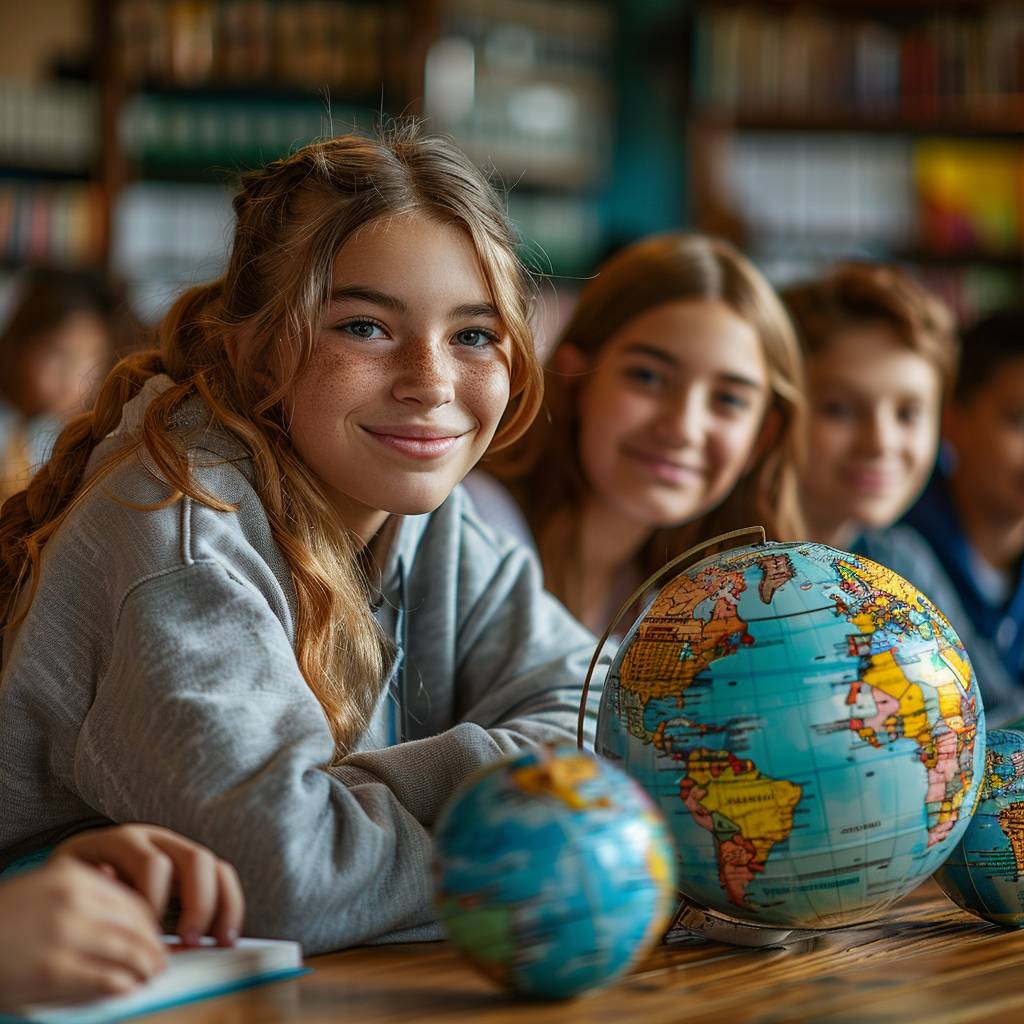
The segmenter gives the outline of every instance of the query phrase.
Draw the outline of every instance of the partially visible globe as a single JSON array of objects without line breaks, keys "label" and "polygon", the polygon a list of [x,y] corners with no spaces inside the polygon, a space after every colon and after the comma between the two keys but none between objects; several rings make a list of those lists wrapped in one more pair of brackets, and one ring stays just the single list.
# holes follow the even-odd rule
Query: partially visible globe
[{"label": "partially visible globe", "polygon": [[985,772],[978,803],[971,821],[953,852],[936,874],[937,883],[963,909],[1002,926],[1024,928],[1024,732],[1013,729],[988,731]]},{"label": "partially visible globe", "polygon": [[609,982],[626,971],[647,945],[664,930],[675,894],[671,840],[661,815],[640,787],[622,771],[572,746],[556,746],[526,751],[489,767],[456,792],[443,811],[434,831],[436,906],[451,942],[484,974],[514,992],[540,998],[565,998]]},{"label": "partially visible globe", "polygon": [[599,710],[596,752],[622,765],[659,802],[676,840],[680,891],[692,900],[718,914],[767,927],[830,929],[872,918],[938,869],[964,833],[982,776],[984,755],[983,706],[966,651],[943,614],[898,574],[864,558],[816,542],[746,546],[706,558],[665,584],[627,634],[609,671]]}]

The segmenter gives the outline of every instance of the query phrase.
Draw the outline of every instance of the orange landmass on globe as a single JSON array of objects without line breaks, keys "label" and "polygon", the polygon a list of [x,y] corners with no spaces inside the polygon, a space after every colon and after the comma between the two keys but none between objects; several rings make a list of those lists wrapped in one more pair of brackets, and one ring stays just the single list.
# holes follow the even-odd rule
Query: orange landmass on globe
[{"label": "orange landmass on globe", "polygon": [[1000,826],[1010,843],[1016,863],[1016,868],[1018,876],[1024,875],[1024,801],[1008,804],[998,812],[998,819]]},{"label": "orange landmass on globe", "polygon": [[788,555],[764,556],[760,561],[762,576],[758,591],[761,601],[766,604],[771,604],[775,594],[781,587],[794,578],[795,573],[792,561]]},{"label": "orange landmass on globe", "polygon": [[[676,695],[682,705],[684,693],[695,677],[711,663],[755,642],[736,608],[746,587],[744,573],[752,565],[759,565],[763,575],[757,591],[763,603],[769,604],[777,590],[795,577],[792,562],[787,555],[750,557],[705,569],[693,577],[683,573],[664,588],[649,610],[620,667],[620,682],[623,689],[637,695],[642,706],[650,699]],[[695,610],[704,602],[711,602],[711,615],[706,618],[695,617]]]},{"label": "orange landmass on globe", "polygon": [[751,760],[738,758],[728,751],[700,748],[691,752],[686,761],[687,773],[680,782],[680,797],[698,824],[712,833],[715,839],[720,881],[729,901],[740,907],[746,906],[746,887],[765,867],[771,848],[789,837],[792,830],[794,809],[802,796],[802,787],[791,782],[762,775]]},{"label": "orange landmass on globe", "polygon": [[557,799],[573,810],[582,810],[595,807],[610,807],[607,796],[594,799],[585,798],[578,790],[579,784],[598,775],[598,765],[587,757],[571,757],[549,758],[537,764],[522,767],[511,773],[511,779],[518,788],[529,794]]}]

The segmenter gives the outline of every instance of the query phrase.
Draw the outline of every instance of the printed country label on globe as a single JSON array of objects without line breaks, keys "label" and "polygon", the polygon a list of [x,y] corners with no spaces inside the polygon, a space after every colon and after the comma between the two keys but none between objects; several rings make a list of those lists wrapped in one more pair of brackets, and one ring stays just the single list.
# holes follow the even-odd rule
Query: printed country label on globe
[{"label": "printed country label on globe", "polygon": [[693,899],[723,914],[768,926],[833,927],[873,917],[937,869],[966,827],[982,775],[984,736],[981,699],[963,645],[941,612],[903,578],[874,562],[821,544],[787,543],[746,547],[713,556],[682,572],[659,592],[626,636],[606,680],[598,722],[596,752],[621,763],[658,801],[677,839],[680,888]]}]

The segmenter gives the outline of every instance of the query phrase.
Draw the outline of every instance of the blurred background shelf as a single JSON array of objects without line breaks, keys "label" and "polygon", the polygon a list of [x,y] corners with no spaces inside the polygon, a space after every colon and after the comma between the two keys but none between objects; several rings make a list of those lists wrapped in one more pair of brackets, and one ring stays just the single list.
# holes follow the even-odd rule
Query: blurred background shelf
[{"label": "blurred background shelf", "polygon": [[426,117],[430,129],[448,131],[504,189],[529,263],[569,294],[609,251],[645,233],[684,225],[731,237],[780,284],[838,258],[894,259],[916,270],[967,316],[1020,289],[1024,246],[1024,4],[993,0],[821,0],[344,0],[37,0],[20,11],[0,10],[0,225],[0,268],[41,261],[95,265],[128,280],[145,316],[154,318],[181,284],[219,270],[231,226],[229,192],[238,174],[309,141],[406,112]]},{"label": "blurred background shelf", "polygon": [[966,317],[1020,292],[1024,258],[1024,5],[998,2],[931,3],[840,0],[810,4],[765,0],[698,0],[684,17],[682,35],[689,56],[675,82],[688,144],[691,218],[698,227],[735,239],[779,282],[815,273],[827,261],[845,258],[890,259],[915,269]]}]

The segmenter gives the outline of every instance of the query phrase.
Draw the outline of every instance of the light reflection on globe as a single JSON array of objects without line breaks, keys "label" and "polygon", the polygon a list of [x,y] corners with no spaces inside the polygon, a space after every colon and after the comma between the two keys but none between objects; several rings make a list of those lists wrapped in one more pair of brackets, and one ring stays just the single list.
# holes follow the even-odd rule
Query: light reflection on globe
[{"label": "light reflection on globe", "polygon": [[1024,731],[1004,729],[988,731],[984,778],[975,812],[959,843],[935,876],[940,886],[959,906],[980,917],[1007,927],[1024,927]]},{"label": "light reflection on globe", "polygon": [[712,556],[681,572],[658,593],[623,641],[606,681],[599,712],[596,751],[622,765],[659,802],[675,837],[680,890],[715,912],[767,927],[832,928],[870,919],[937,870],[968,825],[982,773],[984,750],[982,702],[964,646],[941,613],[905,579],[872,561],[818,543],[752,545]]}]

